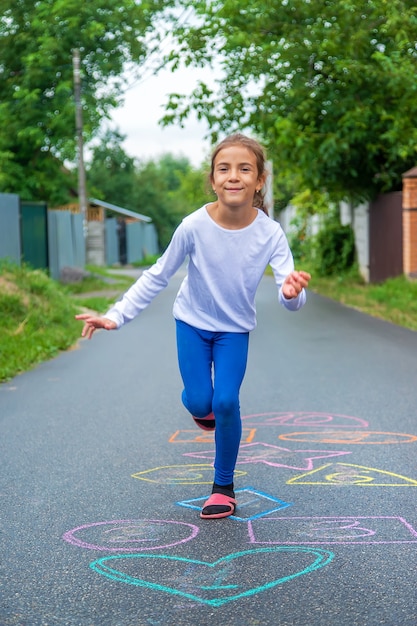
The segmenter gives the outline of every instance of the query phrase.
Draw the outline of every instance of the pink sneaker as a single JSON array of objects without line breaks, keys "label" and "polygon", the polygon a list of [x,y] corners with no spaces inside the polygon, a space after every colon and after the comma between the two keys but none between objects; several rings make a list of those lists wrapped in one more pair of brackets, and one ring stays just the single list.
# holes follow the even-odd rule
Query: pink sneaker
[{"label": "pink sneaker", "polygon": [[215,420],[213,412],[210,413],[210,414],[203,418],[197,418],[193,416],[192,415],[193,419],[197,426],[203,430],[208,431],[214,431],[215,429]]}]

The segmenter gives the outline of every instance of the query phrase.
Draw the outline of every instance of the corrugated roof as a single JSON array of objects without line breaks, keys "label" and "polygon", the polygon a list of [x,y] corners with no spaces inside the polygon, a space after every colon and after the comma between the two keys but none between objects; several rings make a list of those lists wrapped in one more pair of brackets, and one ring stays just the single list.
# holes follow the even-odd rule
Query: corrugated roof
[{"label": "corrugated roof", "polygon": [[89,198],[89,202],[94,205],[99,206],[112,211],[121,215],[139,220],[139,221],[152,222],[152,219],[148,216],[132,211],[104,201],[93,198]]}]

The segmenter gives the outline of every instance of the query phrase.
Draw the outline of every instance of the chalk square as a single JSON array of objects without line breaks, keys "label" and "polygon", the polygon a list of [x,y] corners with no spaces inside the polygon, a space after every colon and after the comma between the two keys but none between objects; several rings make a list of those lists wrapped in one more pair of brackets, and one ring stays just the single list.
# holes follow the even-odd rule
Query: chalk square
[{"label": "chalk square", "polygon": [[[194,430],[178,430],[172,434],[168,441],[170,443],[214,443],[214,432],[201,433]],[[241,441],[244,443],[251,443],[254,439],[256,431],[256,428],[243,428]]]},{"label": "chalk square", "polygon": [[255,521],[249,521],[248,527],[250,543],[257,544],[301,545],[373,544],[417,543],[417,531],[403,518],[399,516],[329,516],[325,517],[272,517],[267,519]]},{"label": "chalk square", "polygon": [[[292,504],[283,501],[270,495],[257,490],[251,487],[234,490],[238,501],[237,510],[240,515],[231,515],[230,518],[238,521],[247,522],[278,511],[288,507]],[[198,498],[177,502],[178,505],[201,511],[202,506],[209,497],[209,495]]]}]

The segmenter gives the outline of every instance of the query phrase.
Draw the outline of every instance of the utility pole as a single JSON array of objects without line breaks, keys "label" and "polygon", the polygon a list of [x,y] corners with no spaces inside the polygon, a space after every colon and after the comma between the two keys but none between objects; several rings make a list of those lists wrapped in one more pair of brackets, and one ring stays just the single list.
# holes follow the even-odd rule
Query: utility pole
[{"label": "utility pole", "polygon": [[87,237],[87,204],[86,181],[84,159],[83,128],[83,118],[82,113],[81,90],[80,61],[80,53],[79,49],[73,49],[73,66],[74,88],[76,129],[78,152],[78,195],[80,211],[83,218],[83,228],[85,241]]}]

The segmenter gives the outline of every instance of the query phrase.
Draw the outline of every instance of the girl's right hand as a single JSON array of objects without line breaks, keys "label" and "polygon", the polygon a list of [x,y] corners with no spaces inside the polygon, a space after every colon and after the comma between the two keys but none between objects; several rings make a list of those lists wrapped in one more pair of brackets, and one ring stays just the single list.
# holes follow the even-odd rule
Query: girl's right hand
[{"label": "girl's right hand", "polygon": [[299,271],[293,270],[286,278],[282,286],[282,292],[285,298],[289,299],[296,298],[302,290],[303,288],[307,288],[309,282],[311,278],[310,274],[304,271]]},{"label": "girl's right hand", "polygon": [[118,327],[115,322],[107,318],[99,316],[94,316],[90,314],[80,314],[75,316],[75,319],[85,321],[84,326],[82,330],[81,336],[90,339],[95,331],[97,329],[114,330]]}]

